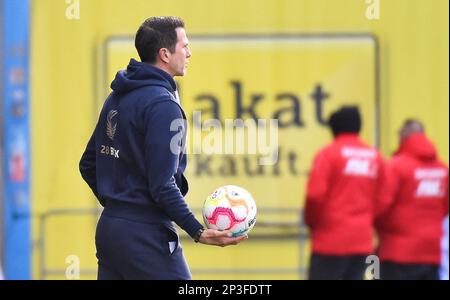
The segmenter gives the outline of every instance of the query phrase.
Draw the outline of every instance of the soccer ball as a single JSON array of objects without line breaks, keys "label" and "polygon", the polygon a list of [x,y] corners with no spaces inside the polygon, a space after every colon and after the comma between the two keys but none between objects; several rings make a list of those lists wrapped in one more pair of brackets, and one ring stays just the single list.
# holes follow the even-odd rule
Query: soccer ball
[{"label": "soccer ball", "polygon": [[257,211],[256,204],[250,193],[246,190],[238,186],[228,185],[219,188],[212,193],[205,201],[202,212],[204,221],[207,227],[211,229],[221,230],[230,230],[233,237],[243,235],[249,232],[255,224]]}]

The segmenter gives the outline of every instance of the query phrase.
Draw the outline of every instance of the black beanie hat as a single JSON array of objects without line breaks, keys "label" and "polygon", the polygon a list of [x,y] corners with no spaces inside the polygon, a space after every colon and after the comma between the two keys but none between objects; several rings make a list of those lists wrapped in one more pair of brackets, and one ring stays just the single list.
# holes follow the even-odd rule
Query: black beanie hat
[{"label": "black beanie hat", "polygon": [[332,131],[334,136],[343,133],[359,133],[361,126],[361,117],[357,106],[344,106],[330,116],[328,123]]}]

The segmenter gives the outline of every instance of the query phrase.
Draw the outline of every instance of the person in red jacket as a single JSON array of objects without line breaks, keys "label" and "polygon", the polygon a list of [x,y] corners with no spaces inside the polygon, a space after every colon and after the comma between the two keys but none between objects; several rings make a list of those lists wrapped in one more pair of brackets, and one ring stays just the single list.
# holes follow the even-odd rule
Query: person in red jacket
[{"label": "person in red jacket", "polygon": [[439,280],[440,246],[442,231],[442,223],[449,210],[449,200],[448,167],[437,159],[437,152],[431,141],[425,136],[423,126],[418,120],[407,120],[400,131],[400,147],[386,167],[389,196],[386,202],[380,206],[376,222],[379,239],[378,255],[381,262],[381,279],[393,280],[402,279],[411,279],[415,280],[424,279]]},{"label": "person in red jacket", "polygon": [[309,271],[309,279],[348,280],[363,279],[366,266],[366,259],[373,251],[374,230],[373,225],[375,203],[379,189],[382,183],[383,165],[382,157],[376,149],[365,144],[358,136],[361,126],[361,118],[357,107],[347,106],[333,113],[328,122],[334,136],[334,141],[319,152],[315,157],[307,186],[305,209],[305,222],[310,230],[312,245],[312,252]]}]

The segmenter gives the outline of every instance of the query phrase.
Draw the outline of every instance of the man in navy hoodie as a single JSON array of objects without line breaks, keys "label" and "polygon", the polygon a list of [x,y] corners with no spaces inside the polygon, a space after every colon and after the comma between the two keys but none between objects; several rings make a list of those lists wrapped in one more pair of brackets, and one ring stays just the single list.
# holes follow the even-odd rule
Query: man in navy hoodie
[{"label": "man in navy hoodie", "polygon": [[229,232],[206,229],[197,221],[184,199],[189,186],[183,174],[186,166],[185,143],[186,130],[185,115],[178,98],[177,88],[173,76],[184,76],[190,52],[183,21],[175,17],[154,17],[146,20],[137,31],[135,43],[141,62],[131,59],[126,70],[119,71],[111,85],[113,91],[105,101],[97,124],[80,161],[80,172],[104,208],[96,229],[96,243],[98,263],[98,279],[190,279],[191,275],[183,255],[178,235],[172,221],[182,228],[197,242],[210,245],[225,246],[239,243],[248,237],[231,237]]}]

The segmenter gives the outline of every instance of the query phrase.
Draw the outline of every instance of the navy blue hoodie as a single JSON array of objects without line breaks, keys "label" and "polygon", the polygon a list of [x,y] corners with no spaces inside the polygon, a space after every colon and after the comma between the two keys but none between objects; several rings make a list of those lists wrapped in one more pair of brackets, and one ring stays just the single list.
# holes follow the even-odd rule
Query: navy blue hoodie
[{"label": "navy blue hoodie", "polygon": [[[183,173],[186,167],[186,156],[183,151],[186,128],[182,121],[187,119],[175,95],[176,85],[172,77],[167,73],[153,66],[131,59],[126,71],[119,71],[111,84],[112,92],[106,100],[103,107],[93,134],[80,161],[80,172],[102,205],[117,201],[142,205],[143,209],[151,210],[156,219],[147,221],[174,221],[193,238],[202,226],[196,219],[188,207],[183,197],[187,193],[188,185]],[[172,124],[173,119],[180,122]]]}]

